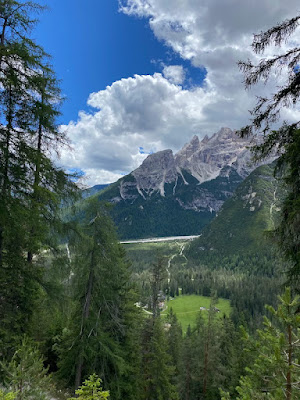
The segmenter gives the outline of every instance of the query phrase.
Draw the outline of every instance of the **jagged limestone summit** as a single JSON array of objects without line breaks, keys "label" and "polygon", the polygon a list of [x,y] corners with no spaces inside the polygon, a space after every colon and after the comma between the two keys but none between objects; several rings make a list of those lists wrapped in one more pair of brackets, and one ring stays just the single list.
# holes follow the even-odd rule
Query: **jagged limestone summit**
[{"label": "jagged limestone summit", "polygon": [[[258,165],[251,161],[252,155],[250,150],[251,144],[249,140],[240,138],[235,132],[228,128],[223,128],[210,138],[206,136],[201,140],[196,136],[179,151],[174,155],[171,149],[165,150],[149,155],[139,167],[129,174],[95,195],[101,200],[113,203],[112,216],[118,228],[120,237],[126,239],[156,236],[190,235],[199,233],[215,216],[226,200],[231,197],[237,187]],[[266,163],[273,160],[265,160]]]}]

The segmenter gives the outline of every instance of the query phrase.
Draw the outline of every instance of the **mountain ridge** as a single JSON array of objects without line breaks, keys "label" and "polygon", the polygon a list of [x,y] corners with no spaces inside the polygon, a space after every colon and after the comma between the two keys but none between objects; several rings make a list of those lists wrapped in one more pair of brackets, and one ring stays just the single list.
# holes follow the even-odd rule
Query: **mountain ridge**
[{"label": "mountain ridge", "polygon": [[[172,150],[168,149],[149,155],[138,168],[109,186],[97,194],[99,200],[114,204],[111,214],[119,230],[120,238],[125,239],[130,239],[154,236],[166,236],[199,234],[204,226],[211,221],[219,211],[226,200],[231,197],[237,187],[259,164],[251,163],[250,141],[246,139],[241,139],[235,132],[228,128],[222,128],[210,138],[206,136],[200,141],[196,135],[174,155]],[[265,163],[273,161],[269,159]]]}]

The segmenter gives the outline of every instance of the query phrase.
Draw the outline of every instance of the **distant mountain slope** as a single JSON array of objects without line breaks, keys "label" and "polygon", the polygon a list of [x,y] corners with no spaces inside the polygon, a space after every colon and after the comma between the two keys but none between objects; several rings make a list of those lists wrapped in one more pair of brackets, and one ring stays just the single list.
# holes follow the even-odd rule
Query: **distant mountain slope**
[{"label": "distant mountain slope", "polygon": [[99,185],[94,185],[94,186],[83,190],[82,193],[82,198],[86,198],[92,196],[97,193],[99,192],[108,186],[110,185],[108,184],[97,184]]},{"label": "distant mountain slope", "polygon": [[199,234],[203,228],[211,221],[227,199],[232,196],[236,188],[257,166],[251,163],[251,153],[249,149],[250,144],[248,140],[239,138],[230,128],[223,128],[210,138],[206,137],[200,142],[197,135],[174,156],[172,150],[164,150],[148,156],[144,161],[141,166],[128,175],[96,194],[99,199],[114,204],[111,214],[118,228],[120,237],[124,239],[144,238],[154,236],[166,236]]},{"label": "distant mountain slope", "polygon": [[205,182],[200,185],[197,180],[186,171],[182,171],[182,177],[178,177],[176,188],[176,196],[173,192],[174,186],[170,183],[164,185],[164,197],[157,191],[153,193],[148,197],[136,196],[134,188],[131,192],[127,189],[127,199],[122,201],[117,200],[120,192],[120,186],[125,185],[128,187],[130,183],[135,182],[133,175],[131,174],[123,178],[102,191],[96,195],[100,201],[106,201],[114,203],[111,214],[117,226],[120,237],[124,239],[143,238],[148,237],[185,235],[198,234],[215,216],[217,211],[228,197],[231,196],[235,189],[242,179],[235,170],[230,170],[211,181]]},{"label": "distant mountain slope", "polygon": [[188,253],[192,258],[199,258],[206,253],[235,254],[244,253],[248,251],[254,252],[271,245],[265,234],[266,231],[274,229],[280,214],[280,205],[284,195],[284,190],[281,183],[274,176],[274,164],[261,166],[251,173],[238,187],[233,197],[226,201],[217,217],[202,231],[202,236],[191,244]]}]

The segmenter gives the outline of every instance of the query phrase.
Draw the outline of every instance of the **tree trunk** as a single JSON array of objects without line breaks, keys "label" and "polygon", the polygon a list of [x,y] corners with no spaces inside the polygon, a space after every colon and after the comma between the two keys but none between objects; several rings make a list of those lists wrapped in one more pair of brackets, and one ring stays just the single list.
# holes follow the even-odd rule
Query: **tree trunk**
[{"label": "tree trunk", "polygon": [[207,331],[207,338],[205,344],[204,363],[204,367],[203,386],[203,399],[207,398],[206,397],[207,388],[208,374],[209,353],[210,349],[210,344],[211,326],[212,312],[214,312],[211,305],[210,307],[208,320]]},{"label": "tree trunk", "polygon": [[[12,107],[13,107],[12,102],[12,90],[10,86],[9,93],[9,107],[7,119],[7,126],[5,132],[6,136],[5,141],[5,148],[3,152],[4,154],[4,164],[3,177],[1,191],[1,201],[3,209],[3,215],[6,215],[7,211],[6,207],[8,198],[10,197],[9,188],[9,168],[10,154],[11,138],[11,134],[13,115],[12,117],[13,112]],[[1,221],[2,226],[0,226],[0,265],[2,265],[3,255],[3,245],[5,225],[5,221]]]},{"label": "tree trunk", "polygon": [[286,398],[287,400],[291,400],[292,398],[292,378],[291,374],[292,360],[292,328],[290,324],[288,327],[288,369],[286,381]]},{"label": "tree trunk", "polygon": [[[37,156],[34,175],[33,192],[33,204],[32,209],[34,210],[39,207],[38,199],[37,196],[37,192],[40,182],[41,159],[42,137],[42,123],[41,118],[40,118],[38,130],[38,137],[37,152]],[[31,264],[33,259],[33,251],[29,248],[27,255],[27,262]],[[34,226],[32,226],[30,230],[30,236],[33,237],[34,233]],[[44,104],[44,98],[42,93],[42,99],[41,103]]]},{"label": "tree trunk", "polygon": [[[80,334],[80,339],[81,341],[85,333],[85,322],[88,318],[89,316],[92,293],[94,278],[94,252],[93,250],[91,257],[90,271],[85,298],[82,314],[82,324]],[[80,352],[76,368],[75,383],[75,389],[76,391],[81,383],[82,373],[84,362],[81,350],[80,348]]]}]

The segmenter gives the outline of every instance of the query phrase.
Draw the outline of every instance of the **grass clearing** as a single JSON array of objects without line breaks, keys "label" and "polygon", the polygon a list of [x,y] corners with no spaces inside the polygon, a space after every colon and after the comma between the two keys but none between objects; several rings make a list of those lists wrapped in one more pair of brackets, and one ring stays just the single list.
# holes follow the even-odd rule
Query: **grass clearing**
[{"label": "grass clearing", "polygon": [[[207,297],[195,295],[183,295],[167,302],[168,309],[172,308],[178,319],[181,324],[184,335],[185,334],[189,323],[192,327],[195,324],[198,313],[201,311],[206,319],[207,315],[207,310],[200,311],[200,307],[204,307],[208,309],[211,301],[210,297]],[[221,318],[225,313],[228,317],[231,311],[231,308],[229,300],[219,299],[217,304],[215,306],[221,311],[217,313],[217,316]],[[167,311],[164,311],[161,315],[163,316],[167,314]]]}]

